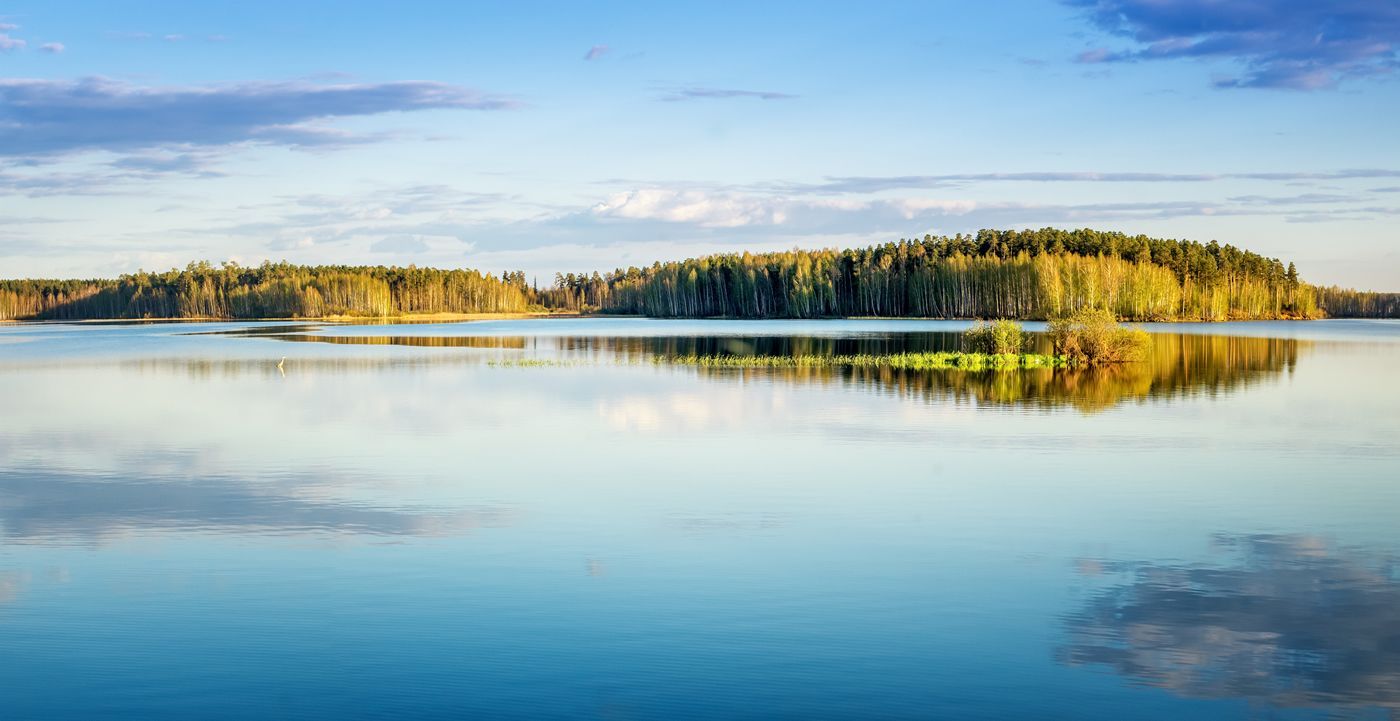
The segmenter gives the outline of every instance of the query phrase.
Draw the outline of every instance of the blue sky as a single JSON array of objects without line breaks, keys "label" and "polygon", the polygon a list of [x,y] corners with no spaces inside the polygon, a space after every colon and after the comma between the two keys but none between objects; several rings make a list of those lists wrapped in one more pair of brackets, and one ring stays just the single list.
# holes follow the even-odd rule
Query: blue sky
[{"label": "blue sky", "polygon": [[990,227],[1085,226],[1231,243],[1296,262],[1307,279],[1400,291],[1400,6],[1390,0],[1011,0],[995,3],[686,3],[0,2],[0,276],[88,276],[181,266],[193,259],[435,265],[524,270],[546,282],[555,271],[604,269],[714,251],[851,245]]}]

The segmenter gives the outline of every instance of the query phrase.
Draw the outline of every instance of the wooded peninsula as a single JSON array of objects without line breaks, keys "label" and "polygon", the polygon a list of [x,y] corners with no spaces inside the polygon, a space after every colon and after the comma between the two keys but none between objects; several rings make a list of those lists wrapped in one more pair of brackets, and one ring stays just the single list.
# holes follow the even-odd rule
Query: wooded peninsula
[{"label": "wooded peninsula", "polygon": [[1046,228],[1038,230],[983,230],[973,235],[929,236],[862,248],[719,254],[598,273],[558,274],[550,287],[539,288],[517,270],[494,275],[475,270],[372,266],[305,266],[266,262],[256,267],[202,262],[160,273],[140,272],[109,280],[0,280],[0,320],[56,320],[178,318],[236,319],[551,312],[588,312],[666,317],[797,318],[854,317],[999,318],[1034,320],[1060,317],[1084,308],[1106,309],[1123,320],[1246,320],[1331,317],[1400,317],[1400,295],[1311,285],[1300,279],[1294,265],[1228,245],[1096,231]]}]

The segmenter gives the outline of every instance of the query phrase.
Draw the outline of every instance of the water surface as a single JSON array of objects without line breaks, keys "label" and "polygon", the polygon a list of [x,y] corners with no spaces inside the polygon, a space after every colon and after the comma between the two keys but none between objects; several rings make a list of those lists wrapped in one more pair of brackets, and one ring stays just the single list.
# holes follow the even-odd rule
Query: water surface
[{"label": "water surface", "polygon": [[1361,321],[1153,326],[1152,362],[1112,370],[984,373],[819,369],[710,369],[668,366],[656,358],[694,353],[873,353],[954,348],[963,323],[920,321],[666,321],[593,319],[364,326],[295,323],[0,325],[0,717],[9,718],[960,718],[1391,718],[1400,700],[1400,323]]}]

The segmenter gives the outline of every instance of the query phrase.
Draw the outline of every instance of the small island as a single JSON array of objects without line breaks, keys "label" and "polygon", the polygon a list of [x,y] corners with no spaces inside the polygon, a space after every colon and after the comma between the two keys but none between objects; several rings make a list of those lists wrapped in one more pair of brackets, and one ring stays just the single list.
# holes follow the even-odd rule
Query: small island
[{"label": "small island", "polygon": [[957,370],[972,371],[1078,367],[1140,362],[1146,358],[1151,346],[1150,336],[1142,329],[1124,327],[1118,324],[1111,313],[1103,309],[1084,309],[1050,321],[1047,332],[1054,350],[1052,354],[1030,353],[1031,339],[1019,323],[1006,319],[977,323],[962,334],[963,351],[951,351],[845,355],[766,355],[722,354],[658,356],[653,360],[658,364],[695,366],[713,368],[885,368],[914,371],[931,370]]}]

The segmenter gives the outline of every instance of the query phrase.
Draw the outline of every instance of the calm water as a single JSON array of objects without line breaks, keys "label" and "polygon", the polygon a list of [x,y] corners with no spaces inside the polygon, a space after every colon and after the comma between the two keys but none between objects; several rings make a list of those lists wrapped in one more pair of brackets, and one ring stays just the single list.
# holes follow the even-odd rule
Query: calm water
[{"label": "calm water", "polygon": [[654,357],[690,353],[841,353],[950,348],[964,324],[937,322],[698,322],[568,320],[429,325],[192,324],[0,326],[0,719],[129,718],[823,718],[1074,719],[1395,718],[1400,697],[1400,323],[1355,321],[1155,326],[1153,362],[1110,372],[940,373],[712,370],[656,364]]}]

